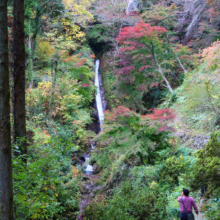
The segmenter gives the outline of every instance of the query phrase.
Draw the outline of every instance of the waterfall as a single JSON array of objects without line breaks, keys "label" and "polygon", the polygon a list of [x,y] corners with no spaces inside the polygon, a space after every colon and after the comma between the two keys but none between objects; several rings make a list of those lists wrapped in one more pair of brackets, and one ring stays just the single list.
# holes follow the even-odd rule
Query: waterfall
[{"label": "waterfall", "polygon": [[128,4],[126,10],[126,15],[130,16],[135,15],[137,14],[139,9],[141,8],[140,1],[141,0],[128,0]]},{"label": "waterfall", "polygon": [[99,75],[99,71],[100,61],[98,60],[96,60],[95,65],[95,85],[97,89],[96,98],[96,102],[98,114],[100,126],[101,132],[102,130],[102,125],[104,121],[104,113],[103,109],[101,96],[100,89]]},{"label": "waterfall", "polygon": [[[97,89],[96,97],[95,97],[97,109],[98,117],[99,119],[100,129],[102,132],[102,126],[104,122],[104,113],[102,104],[102,100],[100,88],[100,82],[101,78],[99,78],[99,71],[100,61],[98,60],[96,60],[95,65],[95,85]],[[88,163],[85,168],[84,171],[85,173],[89,175],[93,174],[93,170],[94,172],[92,165],[89,164],[89,156],[90,158],[91,153],[95,147],[94,143],[93,145],[92,143],[91,146],[90,152],[89,154],[85,156],[85,162],[87,162]]]}]

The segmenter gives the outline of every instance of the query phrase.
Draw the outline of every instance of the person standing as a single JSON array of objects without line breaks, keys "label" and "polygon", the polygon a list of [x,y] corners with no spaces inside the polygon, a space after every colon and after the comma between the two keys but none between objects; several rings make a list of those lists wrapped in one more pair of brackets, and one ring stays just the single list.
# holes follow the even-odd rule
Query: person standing
[{"label": "person standing", "polygon": [[193,207],[197,215],[198,215],[198,209],[196,204],[193,198],[191,197],[189,197],[189,190],[183,188],[183,191],[180,197],[179,196],[177,200],[180,204],[180,208],[181,214],[180,216],[181,220],[194,220],[194,216],[192,212],[192,207]]}]

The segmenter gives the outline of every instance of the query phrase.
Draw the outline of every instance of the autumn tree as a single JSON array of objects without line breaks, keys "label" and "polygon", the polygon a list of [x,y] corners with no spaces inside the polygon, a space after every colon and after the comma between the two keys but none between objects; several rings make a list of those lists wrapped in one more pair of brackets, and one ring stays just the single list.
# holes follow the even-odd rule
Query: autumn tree
[{"label": "autumn tree", "polygon": [[25,3],[25,11],[26,25],[25,25],[27,28],[26,32],[28,35],[28,57],[27,62],[28,66],[27,77],[27,81],[29,85],[29,87],[32,87],[33,73],[33,62],[35,58],[37,45],[38,40],[37,42],[38,37],[41,32],[41,31],[44,27],[45,32],[48,28],[52,28],[47,24],[50,24],[51,20],[63,13],[64,6],[63,5],[61,1],[62,0],[54,0],[56,1],[48,0],[42,0],[44,1],[38,0],[26,0]]},{"label": "autumn tree", "polygon": [[93,16],[88,9],[91,5],[94,0],[86,0],[82,2],[75,0],[42,0],[44,1],[38,0],[25,0],[26,33],[28,34],[28,55],[27,64],[28,62],[27,81],[31,89],[32,87],[33,77],[34,71],[33,71],[35,63],[40,59],[36,55],[39,45],[42,41],[42,32],[44,37],[46,36],[52,42],[59,40],[60,47],[66,50],[72,50],[72,51],[76,49],[76,44],[74,44],[74,41],[81,41],[85,36],[84,32],[80,30],[85,28],[87,22],[92,20]]},{"label": "autumn tree", "polygon": [[166,72],[162,66],[165,62],[167,69],[171,62],[170,53],[168,48],[164,44],[161,38],[162,34],[166,33],[167,31],[165,28],[157,26],[151,26],[142,22],[138,22],[135,27],[124,27],[120,33],[117,39],[118,43],[122,45],[120,49],[120,56],[119,64],[120,68],[116,70],[116,74],[123,82],[136,85],[136,88],[143,91],[147,91],[149,87],[158,86],[159,83],[165,82],[165,86],[169,89],[170,93],[173,94],[173,90],[169,81],[166,75]]},{"label": "autumn tree", "polygon": [[12,173],[12,168],[11,145],[11,141],[10,120],[10,107],[9,102],[10,98],[9,85],[9,69],[8,46],[8,37],[7,14],[7,0],[2,0],[0,3],[0,195],[1,217],[2,220],[9,220],[13,219],[13,196]]},{"label": "autumn tree", "polygon": [[[168,30],[172,30],[177,27],[178,23],[176,22],[177,18],[177,9],[176,5],[173,4],[169,6],[170,7],[165,6],[165,3],[163,4],[150,5],[149,10],[148,10],[141,15],[141,16],[145,23],[149,23],[154,26],[159,26],[164,27]],[[150,9],[150,14],[149,12]]]},{"label": "autumn tree", "polygon": [[206,64],[207,62],[207,66],[208,68],[206,69],[213,70],[217,70],[215,69],[219,68],[220,51],[220,42],[218,39],[217,41],[213,43],[210,47],[206,48],[202,51],[200,55],[202,56],[202,62],[203,60]]},{"label": "autumn tree", "polygon": [[27,24],[28,28],[27,32],[29,33],[29,42],[30,48],[33,60],[35,58],[35,54],[37,45],[37,39],[42,30],[47,34],[52,29],[59,31],[59,36],[62,35],[65,40],[71,39],[71,40],[75,38],[75,35],[82,35],[79,26],[84,26],[88,20],[92,19],[93,15],[86,8],[90,7],[93,0],[88,0],[81,2],[74,0],[42,0],[44,1],[38,0],[25,0],[25,14],[28,19]]}]

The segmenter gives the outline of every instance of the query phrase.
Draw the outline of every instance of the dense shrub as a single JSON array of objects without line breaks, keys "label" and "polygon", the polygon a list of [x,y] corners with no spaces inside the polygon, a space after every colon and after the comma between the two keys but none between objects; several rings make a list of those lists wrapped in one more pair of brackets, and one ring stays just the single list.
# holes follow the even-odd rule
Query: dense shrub
[{"label": "dense shrub", "polygon": [[[153,181],[155,173],[155,170],[152,171],[146,167],[136,167],[131,170],[131,176],[125,181],[121,183],[119,187],[115,188],[112,192],[113,195],[98,203],[93,203],[88,208],[87,206],[86,215],[91,219],[98,219],[107,220],[111,219],[126,220],[134,220],[139,219],[144,220],[153,220],[164,219],[166,215],[166,205],[167,201],[166,196],[161,187],[157,182]],[[143,170],[149,171],[143,174]]]},{"label": "dense shrub", "polygon": [[15,214],[17,219],[45,219],[57,217],[62,214],[62,219],[76,218],[79,210],[80,186],[80,182],[76,175],[75,177],[71,165],[71,154],[67,156],[71,149],[67,142],[62,144],[57,138],[52,138],[48,143],[40,146],[36,144],[30,147],[30,155],[28,158],[28,162],[26,166],[24,166],[22,159],[18,158],[14,159],[13,163],[14,177],[14,200]]},{"label": "dense shrub", "polygon": [[213,193],[218,196],[219,199],[220,197],[220,189],[219,185],[220,177],[219,173],[220,159],[220,132],[214,132],[216,133],[212,133],[211,138],[209,142],[206,147],[206,148],[199,150],[198,154],[197,155],[197,161],[189,177],[191,187],[195,190],[199,188],[199,187],[203,187],[207,188],[208,192],[206,193],[210,194]]},{"label": "dense shrub", "polygon": [[120,106],[111,112],[106,112],[106,119],[103,132],[97,137],[97,146],[92,156],[92,160],[103,170],[105,174],[103,178],[111,179],[119,169],[124,162],[130,166],[148,164],[154,164],[157,154],[156,152],[170,147],[169,140],[170,138],[168,134],[172,131],[170,129],[166,124],[166,120],[171,120],[174,116],[172,110],[156,110],[151,114],[142,116],[122,106]]}]

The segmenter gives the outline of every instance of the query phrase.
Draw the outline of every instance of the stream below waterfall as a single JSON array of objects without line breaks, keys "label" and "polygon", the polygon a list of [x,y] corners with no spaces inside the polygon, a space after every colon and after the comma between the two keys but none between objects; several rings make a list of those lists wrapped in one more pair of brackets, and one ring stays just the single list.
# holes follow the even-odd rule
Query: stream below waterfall
[{"label": "stream below waterfall", "polygon": [[[84,153],[82,157],[84,161],[84,168],[83,172],[89,177],[87,178],[91,180],[90,182],[85,184],[83,188],[87,191],[86,192],[82,197],[80,203],[80,213],[77,218],[77,220],[82,220],[84,219],[83,215],[84,209],[90,202],[90,198],[92,194],[92,191],[98,187],[94,187],[94,181],[96,178],[94,174],[94,169],[92,165],[89,162],[91,154],[95,147],[95,143],[91,143],[90,149],[89,152]],[[103,95],[104,95],[101,91],[101,77],[99,73],[100,61],[96,59],[95,64],[95,79],[96,93],[95,100],[97,112],[99,127],[100,125],[100,131],[102,131],[102,127],[104,122],[104,105],[103,103],[104,99]]]}]

